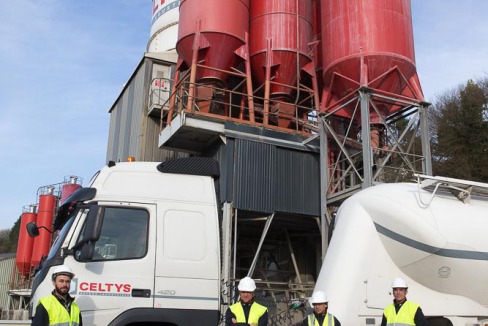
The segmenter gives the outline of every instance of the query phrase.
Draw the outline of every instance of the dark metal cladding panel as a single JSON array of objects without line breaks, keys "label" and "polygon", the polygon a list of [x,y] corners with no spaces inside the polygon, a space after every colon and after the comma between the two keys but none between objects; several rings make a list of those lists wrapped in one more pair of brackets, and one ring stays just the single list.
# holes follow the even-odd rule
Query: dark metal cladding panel
[{"label": "dark metal cladding panel", "polygon": [[315,154],[291,150],[287,149],[277,148],[274,173],[275,186],[273,199],[275,211],[288,212],[299,214],[318,216],[320,215],[320,182],[319,155]]},{"label": "dark metal cladding panel", "polygon": [[234,208],[265,213],[280,212],[316,216],[320,216],[320,183],[319,158],[318,154],[288,149],[272,145],[240,139],[236,139],[235,156]]},{"label": "dark metal cladding panel", "polygon": [[235,143],[236,143],[234,139],[229,139],[228,137],[225,147],[226,148],[225,155],[225,165],[222,172],[226,176],[225,185],[225,199],[223,196],[222,199],[228,202],[232,202],[234,199],[233,195],[234,173],[234,168],[233,170],[235,159],[234,155],[235,149]]},{"label": "dark metal cladding panel", "polygon": [[231,138],[227,138],[226,142],[215,142],[215,144],[207,149],[202,155],[206,157],[210,157],[214,159],[219,162],[220,170],[220,201],[221,203],[233,201],[233,194],[232,192],[233,186],[234,146],[235,141]]},{"label": "dark metal cladding panel", "polygon": [[190,157],[186,158],[180,158],[167,161],[162,163],[157,166],[157,170],[163,173],[168,173],[185,174],[206,176],[210,176],[215,178],[219,178],[220,174],[219,165],[217,161],[211,158],[203,157]]},{"label": "dark metal cladding panel", "polygon": [[234,207],[240,209],[269,213],[273,212],[273,194],[272,190],[273,182],[273,170],[276,146],[255,142],[238,139],[236,139],[235,156],[234,201]]}]

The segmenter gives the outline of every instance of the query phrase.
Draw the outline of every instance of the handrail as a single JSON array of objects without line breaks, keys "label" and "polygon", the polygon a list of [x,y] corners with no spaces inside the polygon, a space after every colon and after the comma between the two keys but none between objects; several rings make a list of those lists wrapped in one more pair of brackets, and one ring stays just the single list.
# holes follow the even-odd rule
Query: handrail
[{"label": "handrail", "polygon": [[[488,184],[484,183],[452,178],[434,176],[430,176],[419,174],[413,174],[417,178],[417,182],[419,191],[419,200],[424,206],[429,206],[439,188],[443,188],[453,190],[455,191],[454,195],[465,204],[469,202],[473,193],[479,195],[488,197]],[[420,197],[420,190],[425,188],[435,186],[429,201],[425,204]]]},{"label": "handrail", "polygon": [[[213,92],[218,92],[222,95],[217,98],[212,97],[211,103],[227,108],[226,114],[213,114],[217,115],[221,115],[223,120],[231,118],[236,119],[237,114],[234,113],[243,110],[242,104],[232,101],[234,96],[247,97],[247,94],[241,91],[228,89],[217,85],[210,85],[203,83],[191,83],[187,80],[188,76],[184,78],[180,79],[176,87],[181,91],[185,92],[187,97],[190,84],[196,87],[201,86],[212,88]],[[318,128],[318,122],[314,120],[312,113],[316,112],[313,104],[309,105],[295,104],[276,99],[272,99],[273,104],[277,106],[282,105],[292,105],[295,109],[293,116],[287,117],[294,121],[295,126],[287,128],[291,131],[296,130],[300,125],[300,130],[310,133],[316,132]],[[206,98],[202,98],[197,94],[192,95],[194,102],[192,107],[181,108],[190,112],[195,112],[199,111],[196,104],[200,101],[209,101],[210,99]],[[276,112],[268,112],[269,117],[273,116],[276,119],[280,118],[281,113],[278,109]],[[264,102],[264,98],[254,95],[255,102]],[[175,108],[184,99],[176,97]],[[174,92],[175,85],[171,84],[169,93]],[[256,111],[264,115],[265,113],[261,111],[257,107]],[[262,122],[256,122],[254,124],[261,126]],[[306,116],[300,113],[298,112],[307,112]],[[167,80],[171,83],[175,83],[172,80]],[[175,109],[175,113],[181,111]],[[163,105],[170,101],[166,100]],[[248,121],[245,117],[243,121]]]}]

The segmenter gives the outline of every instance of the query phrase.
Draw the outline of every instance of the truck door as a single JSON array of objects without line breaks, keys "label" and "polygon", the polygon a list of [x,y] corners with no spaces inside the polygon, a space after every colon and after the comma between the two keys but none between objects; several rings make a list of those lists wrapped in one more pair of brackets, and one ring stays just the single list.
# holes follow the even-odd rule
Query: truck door
[{"label": "truck door", "polygon": [[168,316],[167,322],[182,325],[218,325],[218,317],[220,292],[219,261],[220,256],[219,247],[218,222],[215,205],[198,204],[189,202],[185,203],[174,203],[159,206],[157,228],[158,232],[155,289],[155,307],[162,308],[160,313]]},{"label": "truck door", "polygon": [[125,311],[138,308],[153,308],[155,255],[155,230],[156,212],[155,205],[130,204],[117,203],[117,205],[106,203],[99,203],[104,209],[101,233],[95,244],[95,252],[92,262],[72,264],[77,267],[74,271],[76,275],[76,300],[83,313],[83,322],[89,325],[107,325],[115,318]]}]

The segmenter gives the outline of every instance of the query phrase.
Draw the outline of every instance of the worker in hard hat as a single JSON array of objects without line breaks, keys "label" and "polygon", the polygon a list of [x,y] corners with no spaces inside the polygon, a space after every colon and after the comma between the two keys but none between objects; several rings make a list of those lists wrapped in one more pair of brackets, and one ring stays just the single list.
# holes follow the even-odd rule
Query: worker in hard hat
[{"label": "worker in hard hat", "polygon": [[313,306],[313,312],[306,317],[302,322],[302,326],[339,326],[341,325],[337,318],[328,312],[328,299],[326,295],[323,291],[317,291],[312,294],[310,301]]},{"label": "worker in hard hat", "polygon": [[254,292],[256,288],[255,281],[251,278],[247,276],[240,280],[238,287],[240,295],[240,301],[232,305],[227,309],[225,319],[225,326],[239,325],[240,326],[267,326],[268,320],[268,311],[266,307],[254,301]]},{"label": "worker in hard hat", "polygon": [[381,324],[382,326],[391,325],[406,325],[427,326],[428,324],[419,304],[408,301],[407,300],[406,296],[408,292],[408,286],[406,281],[401,278],[396,278],[392,283],[392,287],[394,299],[392,304],[385,308]]},{"label": "worker in hard hat", "polygon": [[55,267],[52,274],[52,280],[54,287],[51,295],[44,297],[39,300],[33,320],[31,325],[36,326],[59,325],[65,325],[82,326],[82,319],[79,307],[77,305],[69,294],[71,281],[74,276],[74,274],[69,266],[63,265]]}]

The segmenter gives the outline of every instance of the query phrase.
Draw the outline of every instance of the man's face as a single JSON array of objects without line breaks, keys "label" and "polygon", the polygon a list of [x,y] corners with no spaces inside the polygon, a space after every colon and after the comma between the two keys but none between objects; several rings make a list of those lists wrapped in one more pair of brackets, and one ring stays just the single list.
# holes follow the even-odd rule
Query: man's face
[{"label": "man's face", "polygon": [[316,313],[321,315],[322,314],[326,314],[328,306],[328,303],[315,303],[317,304],[313,304],[313,308]]},{"label": "man's face", "polygon": [[254,294],[253,292],[249,292],[241,291],[240,294],[240,298],[242,303],[249,303],[253,300]]},{"label": "man's face", "polygon": [[408,291],[406,288],[393,288],[393,295],[396,302],[400,302],[400,303],[406,300],[406,295]]},{"label": "man's face", "polygon": [[63,275],[58,275],[53,282],[54,287],[56,292],[61,295],[65,295],[69,293],[70,287],[71,278],[69,276]]}]

